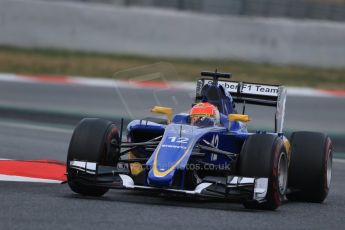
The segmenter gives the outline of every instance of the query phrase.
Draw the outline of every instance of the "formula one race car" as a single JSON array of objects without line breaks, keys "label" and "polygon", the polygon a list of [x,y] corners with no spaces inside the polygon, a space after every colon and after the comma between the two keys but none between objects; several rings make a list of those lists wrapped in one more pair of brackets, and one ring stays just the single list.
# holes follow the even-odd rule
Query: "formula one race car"
[{"label": "formula one race car", "polygon": [[[69,147],[67,161],[67,174],[69,187],[76,193],[89,196],[101,196],[111,189],[127,189],[155,191],[166,194],[168,193],[206,198],[214,198],[242,202],[246,208],[274,210],[279,207],[284,199],[314,202],[323,202],[329,192],[332,170],[332,144],[330,138],[325,134],[313,132],[294,132],[289,141],[284,135],[283,130],[286,96],[286,88],[280,86],[228,81],[232,74],[215,72],[202,72],[202,78],[197,82],[196,100],[190,112],[173,115],[171,108],[155,106],[151,111],[166,114],[168,118],[164,123],[148,119],[131,121],[127,127],[127,142],[122,141],[123,121],[119,130],[112,121],[92,118],[83,119],[75,128]],[[249,133],[246,125],[251,119],[245,112],[246,104],[251,104],[275,107],[275,132],[260,131]],[[236,104],[243,104],[242,114],[237,112]]]}]

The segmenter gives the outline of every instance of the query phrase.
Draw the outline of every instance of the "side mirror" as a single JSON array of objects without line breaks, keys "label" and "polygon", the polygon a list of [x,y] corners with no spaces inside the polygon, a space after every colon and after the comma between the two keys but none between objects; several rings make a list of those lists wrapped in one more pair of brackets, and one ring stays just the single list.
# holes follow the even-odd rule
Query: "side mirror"
[{"label": "side mirror", "polygon": [[248,122],[251,120],[249,116],[248,115],[240,114],[230,114],[228,115],[229,125],[229,131],[231,128],[232,122],[235,121],[239,121],[247,123]]},{"label": "side mirror", "polygon": [[151,112],[157,113],[164,114],[167,116],[168,124],[171,123],[172,119],[173,109],[169,107],[154,106],[151,110]]},{"label": "side mirror", "polygon": [[228,117],[229,121],[234,121],[249,122],[251,120],[249,116],[248,115],[240,114],[229,114]]}]

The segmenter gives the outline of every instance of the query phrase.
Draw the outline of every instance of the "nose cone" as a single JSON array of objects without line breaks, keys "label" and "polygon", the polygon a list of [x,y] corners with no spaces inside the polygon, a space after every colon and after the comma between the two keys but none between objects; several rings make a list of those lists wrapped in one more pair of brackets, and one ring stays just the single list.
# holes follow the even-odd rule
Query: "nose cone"
[{"label": "nose cone", "polygon": [[204,132],[194,127],[189,125],[177,124],[169,124],[166,128],[161,142],[155,151],[151,156],[147,163],[151,168],[148,174],[147,183],[152,186],[163,187],[168,187],[172,186],[173,182],[176,177],[175,175],[181,170],[185,169],[189,159],[192,150],[195,143]]},{"label": "nose cone", "polygon": [[185,145],[176,145],[162,144],[155,154],[152,167],[148,175],[148,184],[152,186],[165,187],[169,187],[172,185],[176,171],[180,169],[184,168],[188,160],[188,155],[190,148]]},{"label": "nose cone", "polygon": [[149,173],[148,176],[148,183],[150,186],[161,187],[171,187],[172,185],[175,173],[176,170],[173,170],[169,173],[164,176],[160,177],[155,175],[153,171],[155,170],[152,168]]}]

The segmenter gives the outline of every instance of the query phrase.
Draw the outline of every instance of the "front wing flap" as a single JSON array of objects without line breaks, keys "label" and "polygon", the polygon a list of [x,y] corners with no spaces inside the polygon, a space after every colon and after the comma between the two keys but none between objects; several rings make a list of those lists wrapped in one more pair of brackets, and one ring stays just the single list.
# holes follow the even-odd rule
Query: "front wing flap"
[{"label": "front wing flap", "polygon": [[97,165],[97,163],[80,161],[70,161],[70,168],[77,170],[79,176],[73,179],[76,180],[80,183],[95,186],[105,187],[115,189],[129,189],[155,191],[166,193],[173,193],[187,195],[234,200],[239,199],[254,200],[258,202],[264,202],[267,194],[268,184],[268,178],[257,178],[234,176],[230,176],[226,178],[208,177],[204,178],[202,182],[198,184],[194,190],[186,190],[170,188],[136,185],[126,169],[120,169],[116,167],[104,166]]}]

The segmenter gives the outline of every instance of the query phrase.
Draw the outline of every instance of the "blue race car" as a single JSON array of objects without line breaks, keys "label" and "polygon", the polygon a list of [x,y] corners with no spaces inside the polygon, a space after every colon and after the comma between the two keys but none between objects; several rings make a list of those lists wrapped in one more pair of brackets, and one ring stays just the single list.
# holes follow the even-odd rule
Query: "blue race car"
[{"label": "blue race car", "polygon": [[[286,97],[286,90],[283,86],[259,84],[230,81],[231,74],[215,72],[201,72],[202,78],[197,82],[195,102],[190,112],[173,115],[171,108],[155,106],[151,111],[167,115],[167,119],[162,122],[153,119],[133,120],[127,125],[127,142],[122,141],[123,121],[119,130],[113,122],[101,119],[91,118],[82,119],[75,129],[69,147],[67,159],[67,177],[70,188],[77,193],[89,196],[102,196],[110,189],[128,189],[156,191],[160,193],[170,193],[196,197],[221,199],[242,202],[246,208],[274,210],[279,207],[284,199],[314,202],[323,202],[329,192],[332,170],[332,144],[330,138],[325,134],[313,132],[294,132],[289,140],[284,135],[283,128]],[[251,104],[275,107],[275,132],[259,131],[252,133],[248,132],[247,127],[250,117],[244,113],[247,104]],[[242,112],[238,113],[236,108],[237,104],[242,104]]]}]

